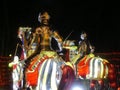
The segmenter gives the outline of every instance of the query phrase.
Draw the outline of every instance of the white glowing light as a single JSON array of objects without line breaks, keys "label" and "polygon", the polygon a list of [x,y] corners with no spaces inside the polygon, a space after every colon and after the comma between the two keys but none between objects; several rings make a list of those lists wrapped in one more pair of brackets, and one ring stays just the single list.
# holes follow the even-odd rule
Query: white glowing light
[{"label": "white glowing light", "polygon": [[83,88],[79,86],[73,86],[71,90],[83,90]]}]

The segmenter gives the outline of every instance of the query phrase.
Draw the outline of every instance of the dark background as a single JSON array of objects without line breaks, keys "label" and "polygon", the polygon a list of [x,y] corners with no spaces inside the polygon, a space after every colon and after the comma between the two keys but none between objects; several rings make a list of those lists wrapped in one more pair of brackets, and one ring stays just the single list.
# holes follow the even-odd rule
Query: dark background
[{"label": "dark background", "polygon": [[53,27],[57,30],[64,39],[72,32],[72,33],[68,39],[76,40],[77,43],[80,39],[80,34],[82,30],[86,31],[88,35],[88,38],[90,41],[95,47],[96,52],[106,52],[119,51],[120,49],[120,37],[119,33],[120,25],[120,16],[119,12],[120,12],[119,4],[120,3],[111,1],[107,2],[99,1],[101,2],[95,1],[97,2],[88,1],[74,0],[18,0],[14,1],[8,0],[2,0],[0,4],[0,55],[4,56],[8,56],[10,53],[14,55],[16,45],[17,43],[17,30],[19,26],[26,26],[35,27],[38,23],[38,13],[42,11],[43,10],[48,10],[51,16],[51,23]]}]

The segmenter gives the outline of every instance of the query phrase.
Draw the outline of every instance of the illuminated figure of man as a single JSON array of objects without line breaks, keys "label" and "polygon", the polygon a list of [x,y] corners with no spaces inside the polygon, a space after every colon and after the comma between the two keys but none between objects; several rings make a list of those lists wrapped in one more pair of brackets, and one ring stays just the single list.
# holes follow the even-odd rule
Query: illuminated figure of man
[{"label": "illuminated figure of man", "polygon": [[29,48],[27,54],[28,58],[30,58],[37,54],[41,53],[39,52],[43,52],[48,51],[46,52],[53,50],[53,48],[51,46],[51,41],[53,37],[56,41],[57,41],[59,49],[59,51],[62,51],[62,46],[61,48],[62,41],[62,37],[57,33],[59,32],[53,31],[52,31],[51,27],[49,25],[50,16],[49,16],[48,12],[41,12],[43,13],[39,13],[38,18],[39,23],[40,21],[40,26],[36,28],[32,36],[31,43],[30,41]]},{"label": "illuminated figure of man", "polygon": [[[41,51],[42,50],[52,50],[51,45],[51,41],[52,37],[56,39],[58,41],[58,45],[60,45],[62,42],[62,38],[63,37],[59,36],[58,32],[54,31],[52,31],[50,26],[49,25],[49,21],[50,17],[48,13],[46,12],[42,12],[44,13],[40,13],[38,17],[38,20],[41,24],[42,25],[35,30],[40,33],[40,39],[41,37],[40,41],[41,39],[40,44]],[[60,50],[63,48],[59,47]]]},{"label": "illuminated figure of man", "polygon": [[86,55],[94,52],[94,47],[92,46],[87,38],[87,36],[86,32],[82,32],[80,36],[81,40],[79,42],[78,49],[79,47],[78,52],[80,55],[82,57]]}]

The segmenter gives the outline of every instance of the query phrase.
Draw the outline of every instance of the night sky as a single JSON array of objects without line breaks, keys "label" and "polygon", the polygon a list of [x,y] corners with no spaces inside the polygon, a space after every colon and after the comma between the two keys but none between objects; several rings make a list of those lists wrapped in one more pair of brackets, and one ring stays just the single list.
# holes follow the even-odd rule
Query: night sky
[{"label": "night sky", "polygon": [[77,43],[80,39],[80,34],[82,30],[86,31],[88,35],[88,39],[90,40],[91,44],[95,46],[96,53],[97,52],[108,52],[119,51],[120,49],[120,37],[119,33],[120,27],[120,15],[119,13],[120,9],[118,3],[119,2],[108,1],[110,2],[102,2],[104,1],[96,2],[89,1],[73,0],[27,0],[29,1],[23,0],[18,0],[14,1],[8,0],[2,0],[0,4],[0,55],[5,56],[9,55],[10,53],[14,54],[16,45],[17,43],[17,30],[19,26],[29,26],[34,28],[38,23],[39,23],[37,19],[38,17],[38,13],[42,11],[43,10],[45,10],[49,12],[51,16],[51,19],[50,24],[55,28],[53,29],[57,30],[64,39],[72,32],[72,33],[68,39],[75,40]]}]

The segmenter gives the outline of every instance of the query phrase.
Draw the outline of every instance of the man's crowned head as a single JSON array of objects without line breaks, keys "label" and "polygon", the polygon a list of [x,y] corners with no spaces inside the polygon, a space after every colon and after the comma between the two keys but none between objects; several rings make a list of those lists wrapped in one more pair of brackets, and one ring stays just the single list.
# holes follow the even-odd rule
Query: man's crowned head
[{"label": "man's crowned head", "polygon": [[39,13],[38,17],[38,21],[43,24],[47,25],[50,18],[50,16],[47,11],[45,11],[40,13]]}]

